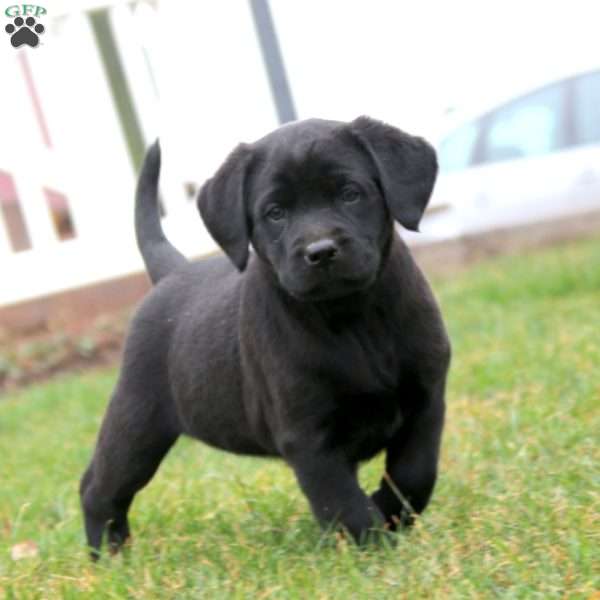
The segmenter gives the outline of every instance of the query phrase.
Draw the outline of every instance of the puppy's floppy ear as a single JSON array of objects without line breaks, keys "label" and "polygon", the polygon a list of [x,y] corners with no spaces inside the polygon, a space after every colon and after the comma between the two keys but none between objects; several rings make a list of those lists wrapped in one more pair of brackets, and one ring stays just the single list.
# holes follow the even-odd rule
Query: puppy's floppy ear
[{"label": "puppy's floppy ear", "polygon": [[246,210],[245,185],[247,172],[251,156],[250,146],[246,144],[240,144],[229,156],[213,177],[206,182],[199,192],[197,203],[202,218],[209,232],[213,238],[225,252],[236,267],[241,271],[245,269],[249,255],[249,231]]},{"label": "puppy's floppy ear", "polygon": [[408,229],[416,232],[432,192],[438,168],[435,151],[424,139],[412,136],[390,125],[362,116],[350,123],[350,131],[363,149],[370,157],[378,174],[382,190],[388,207],[394,219]]}]

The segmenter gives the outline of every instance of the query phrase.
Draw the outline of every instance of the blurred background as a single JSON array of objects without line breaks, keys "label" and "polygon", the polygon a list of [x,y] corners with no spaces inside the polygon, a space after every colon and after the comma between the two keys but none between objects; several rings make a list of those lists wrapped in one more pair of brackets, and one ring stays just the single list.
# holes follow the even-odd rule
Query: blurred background
[{"label": "blurred background", "polygon": [[4,339],[74,326],[101,311],[123,309],[139,299],[148,286],[134,240],[132,221],[135,180],[146,147],[159,135],[163,149],[162,192],[165,229],[175,245],[191,257],[216,249],[196,213],[194,198],[198,188],[239,141],[252,141],[286,121],[314,117],[350,120],[364,113],[429,139],[438,148],[441,172],[420,234],[402,233],[428,269],[440,271],[484,253],[527,250],[530,246],[594,233],[600,223],[600,53],[598,43],[600,4],[588,1],[552,2],[439,2],[242,0],[207,2],[152,0],[44,2],[35,19],[45,28],[36,47],[14,46],[5,27],[30,8],[6,3],[2,8],[0,178],[0,330]]}]

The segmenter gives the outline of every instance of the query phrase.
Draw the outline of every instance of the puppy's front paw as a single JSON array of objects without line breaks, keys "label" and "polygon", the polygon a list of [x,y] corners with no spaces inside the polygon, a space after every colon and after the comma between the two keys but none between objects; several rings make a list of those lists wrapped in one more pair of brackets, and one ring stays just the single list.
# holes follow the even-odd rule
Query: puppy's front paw
[{"label": "puppy's front paw", "polygon": [[385,518],[384,527],[387,531],[396,531],[402,528],[408,528],[415,524],[416,514],[408,502],[400,498],[395,502],[391,503],[388,498],[379,490],[370,496]]}]

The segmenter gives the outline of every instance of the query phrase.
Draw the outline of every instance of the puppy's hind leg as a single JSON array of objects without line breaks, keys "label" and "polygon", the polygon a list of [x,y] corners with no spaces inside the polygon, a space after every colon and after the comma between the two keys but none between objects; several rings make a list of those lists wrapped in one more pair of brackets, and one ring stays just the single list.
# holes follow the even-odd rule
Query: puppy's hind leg
[{"label": "puppy's hind leg", "polygon": [[180,432],[175,418],[156,397],[156,390],[148,392],[147,387],[143,396],[120,387],[114,393],[101,428],[93,458],[81,481],[80,492],[87,540],[92,559],[99,558],[103,535],[106,530],[111,553],[118,551],[130,535],[127,514],[135,494],[149,482],[166,454],[176,440]]}]

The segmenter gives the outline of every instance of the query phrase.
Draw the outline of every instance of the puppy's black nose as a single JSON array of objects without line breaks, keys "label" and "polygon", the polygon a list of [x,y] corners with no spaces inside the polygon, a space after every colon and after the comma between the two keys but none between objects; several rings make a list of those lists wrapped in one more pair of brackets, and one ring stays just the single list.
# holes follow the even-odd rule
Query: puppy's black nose
[{"label": "puppy's black nose", "polygon": [[304,255],[305,261],[311,266],[325,265],[333,261],[337,256],[339,252],[339,249],[336,243],[330,239],[322,239],[311,243],[305,248]]}]

